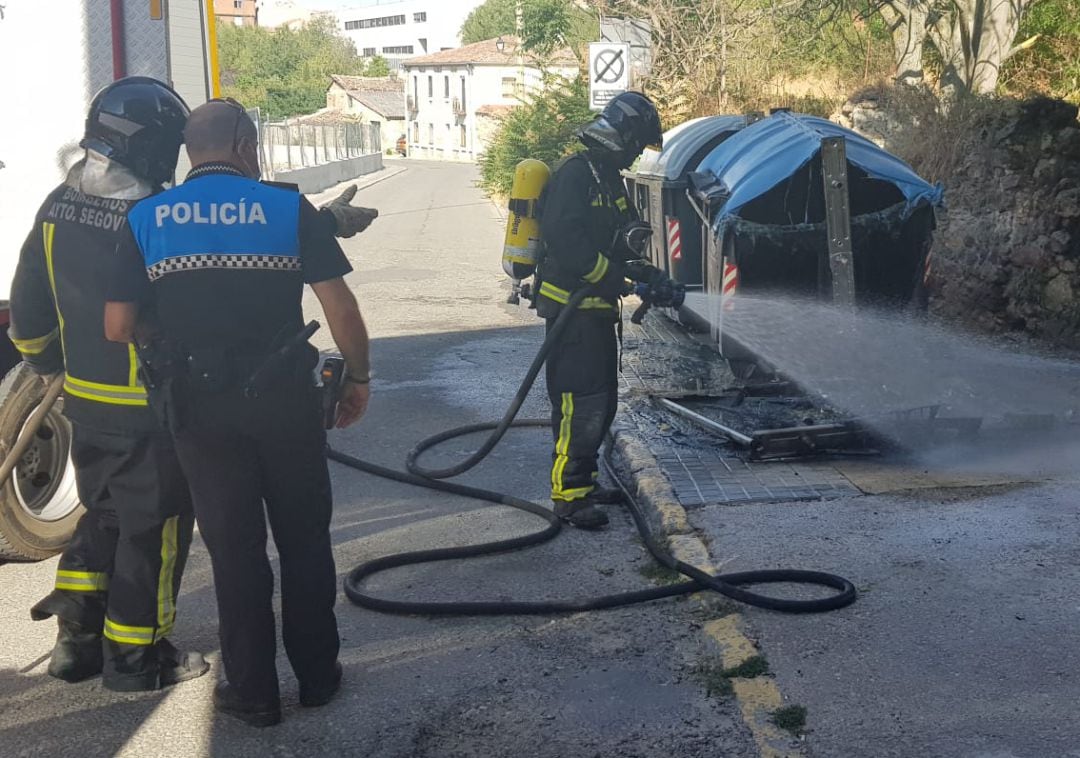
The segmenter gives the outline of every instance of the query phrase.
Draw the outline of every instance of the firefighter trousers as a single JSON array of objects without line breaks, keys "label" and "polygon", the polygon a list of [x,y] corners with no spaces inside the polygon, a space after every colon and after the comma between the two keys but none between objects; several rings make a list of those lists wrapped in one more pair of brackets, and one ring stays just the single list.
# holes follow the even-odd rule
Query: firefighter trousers
[{"label": "firefighter trousers", "polygon": [[175,435],[180,461],[191,484],[199,530],[211,556],[219,615],[219,635],[226,677],[237,693],[247,701],[266,703],[280,699],[276,663],[276,626],[273,608],[274,576],[267,553],[267,520],[279,555],[283,644],[292,667],[303,687],[319,687],[333,678],[340,644],[334,608],[337,584],[329,530],[332,500],[320,400],[314,387],[266,392],[251,400],[236,392],[191,395],[184,425]]},{"label": "firefighter trousers", "polygon": [[53,615],[89,630],[103,632],[106,641],[106,676],[157,678],[155,643],[172,630],[175,621],[176,601],[191,541],[194,520],[190,495],[170,437],[162,432],[138,434],[98,430],[73,423],[71,454],[75,466],[77,491],[86,510],[59,562],[54,591],[32,608],[31,616],[38,621]]},{"label": "firefighter trousers", "polygon": [[[556,501],[573,501],[587,497],[596,486],[599,450],[615,417],[618,398],[618,341],[615,322],[610,314],[578,312],[574,315],[561,337],[551,350],[546,363],[547,388],[552,406],[552,433],[555,442],[551,475],[551,498]],[[552,330],[555,319],[547,319],[547,330]]]}]

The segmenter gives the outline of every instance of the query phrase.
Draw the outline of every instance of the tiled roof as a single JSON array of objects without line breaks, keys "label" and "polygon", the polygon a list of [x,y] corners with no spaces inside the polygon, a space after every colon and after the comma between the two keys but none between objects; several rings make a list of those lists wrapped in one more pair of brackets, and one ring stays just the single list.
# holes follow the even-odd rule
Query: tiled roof
[{"label": "tiled roof", "polygon": [[375,92],[350,90],[348,93],[350,97],[373,111],[389,119],[404,119],[406,115],[405,99],[404,92]]},{"label": "tiled roof", "polygon": [[380,92],[397,92],[404,95],[404,80],[397,77],[371,77],[340,75],[331,75],[331,80],[347,91]]},{"label": "tiled roof", "polygon": [[326,108],[309,115],[301,116],[296,119],[300,123],[311,126],[328,126],[346,123],[360,123],[360,118],[354,115],[342,112],[342,110]]},{"label": "tiled roof", "polygon": [[343,88],[350,97],[363,105],[389,119],[405,118],[405,81],[397,77],[368,77],[337,75],[331,75],[332,82]]},{"label": "tiled roof", "polygon": [[[502,38],[505,44],[504,49],[501,53],[496,46],[497,39],[486,40],[462,47],[404,60],[403,67],[410,68],[421,66],[454,65],[488,65],[511,66],[518,65],[518,53],[519,39],[508,34]],[[568,47],[555,52],[548,61],[551,65],[563,67],[576,67],[580,63]],[[531,53],[524,53],[524,60],[529,65],[535,65],[537,61]]]},{"label": "tiled roof", "polygon": [[505,104],[489,104],[480,106],[476,110],[476,114],[484,116],[492,116],[496,117],[505,115],[518,106]]}]

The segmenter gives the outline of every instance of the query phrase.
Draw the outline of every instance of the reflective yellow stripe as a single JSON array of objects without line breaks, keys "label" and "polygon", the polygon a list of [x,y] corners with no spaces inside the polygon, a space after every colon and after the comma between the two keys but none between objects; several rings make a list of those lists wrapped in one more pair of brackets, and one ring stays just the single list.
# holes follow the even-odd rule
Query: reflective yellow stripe
[{"label": "reflective yellow stripe", "polygon": [[560,490],[557,497],[553,495],[553,499],[568,501],[578,500],[584,498],[594,490],[594,486],[587,486],[585,487],[575,488]]},{"label": "reflective yellow stripe", "polygon": [[53,330],[44,336],[30,339],[19,339],[11,337],[12,342],[22,355],[37,355],[41,353],[53,342],[57,339],[59,332],[58,328]]},{"label": "reflective yellow stripe", "polygon": [[68,375],[65,381],[65,391],[69,394],[85,399],[108,404],[128,406],[148,406],[146,389],[140,386],[112,385],[87,381]]},{"label": "reflective yellow stripe", "polygon": [[158,598],[158,625],[162,628],[171,627],[175,619],[175,607],[173,599],[173,593],[177,552],[177,532],[178,516],[174,516],[167,519],[162,529],[161,564],[159,575]]},{"label": "reflective yellow stripe", "polygon": [[601,253],[597,253],[597,262],[591,272],[587,274],[582,278],[587,282],[593,284],[597,283],[604,277],[608,270],[609,266],[609,260]]},{"label": "reflective yellow stripe", "polygon": [[129,354],[129,382],[128,386],[132,388],[139,387],[138,368],[138,360],[134,344],[130,342],[128,346]]},{"label": "reflective yellow stripe", "polygon": [[609,302],[600,297],[586,297],[578,308],[584,310],[607,309],[613,309],[614,306]]},{"label": "reflective yellow stripe", "polygon": [[96,391],[90,391],[78,389],[65,382],[64,389],[66,394],[92,401],[114,405],[138,407],[148,407],[148,402],[144,396],[142,399],[134,398],[124,398],[105,395]]},{"label": "reflective yellow stripe", "polygon": [[572,393],[562,393],[561,412],[562,417],[560,425],[559,436],[555,446],[556,458],[553,465],[551,478],[552,486],[552,499],[559,500],[565,499],[562,484],[564,472],[569,459],[568,455],[571,439],[572,423],[574,408]]},{"label": "reflective yellow stripe", "polygon": [[58,331],[62,349],[66,357],[66,349],[64,345],[64,320],[61,312],[58,293],[55,278],[53,260],[53,247],[56,225],[46,222],[43,226],[43,244],[45,252],[47,271],[56,309],[58,324]]},{"label": "reflective yellow stripe", "polygon": [[153,627],[141,627],[122,625],[117,623],[106,617],[104,623],[104,636],[111,640],[124,644],[147,646],[154,644],[157,638]]},{"label": "reflective yellow stripe", "polygon": [[628,207],[627,201],[624,197],[620,197],[616,199],[615,204],[618,209],[622,211],[626,211]]},{"label": "reflective yellow stripe", "polygon": [[87,592],[104,591],[108,589],[108,575],[102,572],[88,572],[59,569],[56,574],[55,588],[62,590]]},{"label": "reflective yellow stripe", "polygon": [[569,292],[547,282],[541,282],[540,294],[545,296],[562,304],[567,304],[570,296]]},{"label": "reflective yellow stripe", "polygon": [[97,390],[125,395],[132,397],[146,397],[146,392],[145,388],[139,386],[117,385],[93,382],[86,380],[77,378],[69,375],[66,381],[78,387],[90,390]]}]

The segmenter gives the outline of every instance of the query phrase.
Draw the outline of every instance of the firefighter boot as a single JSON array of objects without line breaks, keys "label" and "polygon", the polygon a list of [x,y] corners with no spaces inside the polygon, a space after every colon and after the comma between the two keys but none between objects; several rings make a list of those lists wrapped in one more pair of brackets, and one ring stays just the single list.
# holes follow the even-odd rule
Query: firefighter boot
[{"label": "firefighter boot", "polygon": [[618,505],[625,504],[626,500],[625,496],[622,490],[617,488],[605,488],[597,487],[590,493],[588,497],[594,504],[603,505]]},{"label": "firefighter boot", "polygon": [[591,530],[601,529],[609,523],[608,516],[602,511],[595,507],[594,501],[590,497],[573,501],[555,501],[554,508],[555,515],[564,521],[580,529]]},{"label": "firefighter boot", "polygon": [[58,617],[59,630],[48,668],[49,675],[69,683],[76,683],[100,674],[103,668],[103,655],[100,631],[89,630],[78,624]]},{"label": "firefighter boot", "polygon": [[109,665],[104,669],[103,682],[106,689],[118,692],[136,692],[153,691],[201,676],[209,670],[209,666],[201,654],[194,652],[181,652],[167,640],[163,639],[152,645],[140,646],[117,643],[107,639],[105,645],[109,654]]},{"label": "firefighter boot", "polygon": [[160,686],[165,687],[200,677],[209,671],[210,666],[199,652],[183,652],[179,650],[167,639],[162,639],[156,644],[158,661]]}]

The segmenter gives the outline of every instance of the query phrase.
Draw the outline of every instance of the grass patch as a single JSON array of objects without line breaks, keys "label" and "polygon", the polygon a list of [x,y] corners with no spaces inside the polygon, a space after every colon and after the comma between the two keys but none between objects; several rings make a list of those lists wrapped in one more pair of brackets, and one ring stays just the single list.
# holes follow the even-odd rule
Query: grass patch
[{"label": "grass patch", "polygon": [[729,677],[725,676],[725,670],[719,661],[705,661],[696,668],[696,678],[705,686],[707,697],[720,697],[725,698],[733,695],[733,686]]},{"label": "grass patch", "polygon": [[793,705],[780,708],[774,711],[772,715],[772,720],[775,725],[797,736],[804,730],[806,723],[806,718],[807,712],[805,707],[800,705]]},{"label": "grass patch", "polygon": [[688,580],[682,574],[654,561],[650,561],[639,568],[639,573],[648,580],[660,585],[668,585],[675,584]]},{"label": "grass patch", "polygon": [[701,663],[696,669],[696,678],[705,686],[707,697],[729,697],[733,692],[732,678],[753,678],[767,674],[769,669],[767,660],[762,655],[756,655],[748,659],[738,666],[725,668],[719,660],[713,659]]},{"label": "grass patch", "polygon": [[725,670],[724,675],[729,678],[753,678],[767,674],[769,670],[767,659],[761,655],[755,655],[737,666]]}]

